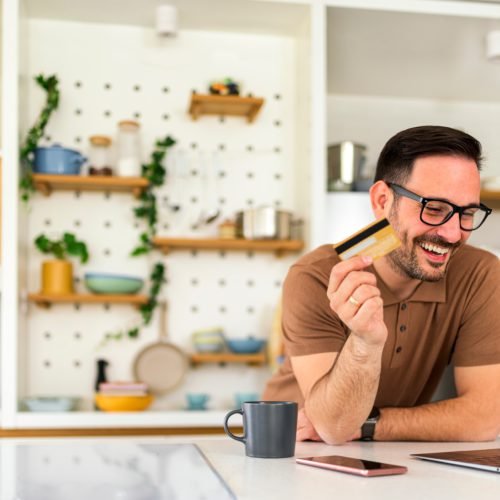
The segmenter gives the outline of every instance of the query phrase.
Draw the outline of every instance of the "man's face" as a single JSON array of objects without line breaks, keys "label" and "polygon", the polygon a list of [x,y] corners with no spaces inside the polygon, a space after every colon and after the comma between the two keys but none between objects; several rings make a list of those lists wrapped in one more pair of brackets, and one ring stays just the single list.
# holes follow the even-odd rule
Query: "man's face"
[{"label": "man's face", "polygon": [[[421,204],[405,197],[397,196],[391,207],[388,218],[401,239],[402,245],[387,256],[391,266],[399,273],[410,278],[427,281],[437,281],[442,279],[451,256],[458,247],[465,243],[471,234],[460,229],[459,214],[454,214],[452,218],[440,226],[428,226],[420,220]],[[415,160],[411,178],[402,186],[422,197],[443,199],[460,206],[479,203],[480,189],[479,173],[475,161],[466,158],[453,156],[426,156]]]}]

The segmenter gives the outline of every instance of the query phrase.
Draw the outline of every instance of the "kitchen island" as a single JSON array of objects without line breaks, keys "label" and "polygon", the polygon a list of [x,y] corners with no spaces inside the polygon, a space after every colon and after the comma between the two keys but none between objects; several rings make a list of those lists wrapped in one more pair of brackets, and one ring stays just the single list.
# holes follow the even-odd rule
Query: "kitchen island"
[{"label": "kitchen island", "polygon": [[355,442],[342,446],[329,446],[322,443],[297,443],[295,456],[326,455],[335,454],[408,466],[408,473],[398,476],[366,478],[295,464],[295,458],[275,459],[260,459],[245,457],[243,445],[222,436],[212,437],[194,436],[190,437],[118,438],[9,439],[0,440],[0,499],[5,500],[66,500],[93,499],[121,500],[200,499],[297,499],[316,498],[402,500],[439,499],[468,500],[478,495],[484,500],[498,500],[500,489],[500,474],[447,465],[425,462],[410,457],[411,453],[457,450],[500,448],[500,440],[490,443],[379,443]]}]

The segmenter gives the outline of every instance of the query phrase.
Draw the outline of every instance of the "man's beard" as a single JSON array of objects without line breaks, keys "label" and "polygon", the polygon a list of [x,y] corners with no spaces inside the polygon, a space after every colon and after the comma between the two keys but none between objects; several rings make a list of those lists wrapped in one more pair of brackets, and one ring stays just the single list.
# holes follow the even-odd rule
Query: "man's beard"
[{"label": "man's beard", "polygon": [[424,281],[435,282],[440,280],[444,277],[449,257],[445,263],[439,263],[427,262],[432,267],[436,269],[435,273],[426,272],[420,265],[418,261],[417,248],[424,242],[435,244],[443,248],[448,248],[450,257],[461,244],[460,243],[452,244],[435,235],[428,235],[415,238],[411,243],[409,240],[408,233],[399,229],[399,222],[396,217],[391,217],[391,224],[398,234],[401,240],[401,246],[388,255],[388,260],[392,268],[399,274],[409,278]]}]

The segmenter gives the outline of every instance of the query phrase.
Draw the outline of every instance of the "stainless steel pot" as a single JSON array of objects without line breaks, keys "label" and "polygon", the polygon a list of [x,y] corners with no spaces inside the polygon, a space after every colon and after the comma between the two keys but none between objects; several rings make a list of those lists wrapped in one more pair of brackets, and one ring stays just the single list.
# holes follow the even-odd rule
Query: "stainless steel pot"
[{"label": "stainless steel pot", "polygon": [[238,212],[236,215],[236,230],[237,236],[247,239],[290,239],[292,215],[289,211],[280,210],[269,206],[264,206]]},{"label": "stainless steel pot", "polygon": [[365,156],[366,146],[349,141],[342,141],[344,142],[328,146],[328,181],[327,185],[328,191],[347,191],[351,190],[356,182],[365,178],[365,174],[364,170],[366,158]]}]

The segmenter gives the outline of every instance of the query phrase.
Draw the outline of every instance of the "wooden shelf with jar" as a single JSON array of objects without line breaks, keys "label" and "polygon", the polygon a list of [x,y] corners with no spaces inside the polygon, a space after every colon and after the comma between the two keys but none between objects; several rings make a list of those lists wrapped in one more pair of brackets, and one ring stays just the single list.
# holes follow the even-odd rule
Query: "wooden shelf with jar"
[{"label": "wooden shelf with jar", "polygon": [[177,250],[217,250],[222,251],[226,250],[237,251],[266,251],[275,252],[278,257],[287,252],[298,252],[302,250],[304,246],[304,242],[300,240],[252,240],[246,239],[188,238],[182,238],[160,237],[158,236],[152,239],[154,246],[158,248],[165,254]]},{"label": "wooden shelf with jar", "polygon": [[145,178],[138,177],[99,176],[65,175],[49,174],[33,174],[33,181],[36,189],[47,197],[56,190],[91,191],[114,192],[131,192],[137,199],[142,194],[149,184]]},{"label": "wooden shelf with jar", "polygon": [[266,362],[266,353],[263,351],[258,353],[246,354],[239,354],[230,352],[208,353],[195,353],[190,355],[190,360],[193,365],[212,363],[222,364],[231,363],[248,364],[254,366],[263,366]]},{"label": "wooden shelf with jar", "polygon": [[77,304],[128,304],[136,306],[139,306],[147,303],[148,297],[144,295],[110,294],[84,294],[72,293],[59,295],[39,293],[32,293],[28,295],[28,300],[36,304],[41,307],[48,308],[54,304],[66,304],[70,303]]},{"label": "wooden shelf with jar", "polygon": [[245,97],[234,95],[222,95],[200,94],[192,93],[188,112],[191,116],[193,120],[197,120],[200,116],[205,115],[230,116],[241,116],[246,117],[248,123],[252,123],[255,119],[262,106],[265,102],[263,98],[256,98],[251,96]]}]

